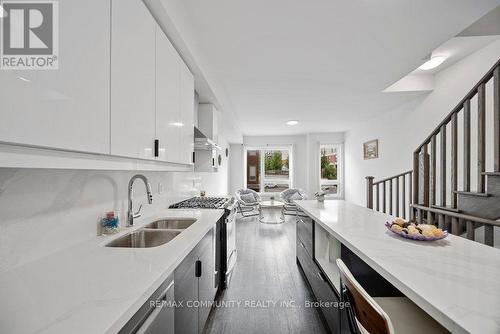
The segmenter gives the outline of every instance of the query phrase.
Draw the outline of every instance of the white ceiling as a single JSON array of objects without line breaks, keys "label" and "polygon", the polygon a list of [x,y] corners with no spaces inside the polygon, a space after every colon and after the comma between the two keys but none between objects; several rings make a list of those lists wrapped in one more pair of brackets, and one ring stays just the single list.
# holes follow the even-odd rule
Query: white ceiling
[{"label": "white ceiling", "polygon": [[[422,93],[381,93],[384,89],[419,66],[434,49],[464,29],[499,4],[500,0],[315,0],[310,1],[298,0],[182,0],[207,61],[231,102],[236,119],[245,135],[274,135],[309,132],[346,131],[361,120],[374,117],[414,98]],[[299,119],[300,125],[292,127],[283,124],[288,119]]]}]

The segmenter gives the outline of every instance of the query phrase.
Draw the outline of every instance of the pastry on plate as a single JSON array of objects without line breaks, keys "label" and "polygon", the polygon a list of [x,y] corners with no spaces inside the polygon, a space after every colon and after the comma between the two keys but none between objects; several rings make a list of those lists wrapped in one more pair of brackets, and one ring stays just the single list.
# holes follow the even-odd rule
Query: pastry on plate
[{"label": "pastry on plate", "polygon": [[434,225],[428,224],[419,224],[418,227],[422,229],[420,230],[430,230],[432,231],[438,228]]},{"label": "pastry on plate", "polygon": [[411,225],[409,227],[408,225],[407,231],[408,229],[408,234],[411,235],[419,235],[421,234],[419,230],[415,226]]},{"label": "pastry on plate", "polygon": [[414,225],[412,224],[407,227],[408,231],[418,231],[417,227]]},{"label": "pastry on plate", "polygon": [[402,227],[407,227],[404,225],[407,225],[407,221],[402,218],[398,217],[394,220],[394,222],[393,223],[398,225]]},{"label": "pastry on plate", "polygon": [[401,233],[403,228],[400,225],[396,224],[392,224],[391,229],[393,232],[397,233]]},{"label": "pastry on plate", "polygon": [[434,237],[434,234],[432,229],[423,229],[422,234],[424,236],[428,238],[430,238]]},{"label": "pastry on plate", "polygon": [[444,236],[444,231],[440,229],[436,229],[431,232],[433,232],[433,236],[436,237],[440,238]]}]

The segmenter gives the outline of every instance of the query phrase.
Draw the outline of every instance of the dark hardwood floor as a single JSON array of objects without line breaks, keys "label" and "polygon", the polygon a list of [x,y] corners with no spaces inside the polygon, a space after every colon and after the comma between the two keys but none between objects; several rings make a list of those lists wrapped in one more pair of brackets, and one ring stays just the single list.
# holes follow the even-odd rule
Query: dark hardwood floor
[{"label": "dark hardwood floor", "polygon": [[[214,308],[211,313],[204,332],[210,334],[261,333],[308,333],[321,334],[327,332],[316,309],[305,307],[304,302],[313,300],[296,263],[295,246],[295,217],[287,216],[285,223],[281,224],[260,224],[256,217],[248,218],[238,218],[237,223],[237,236],[238,260],[230,286],[219,298],[217,302],[241,302],[240,306],[235,305],[231,307],[226,306]],[[280,303],[294,301],[295,307],[288,306]],[[261,305],[250,305],[251,301],[255,303],[261,302]],[[271,307],[265,307],[266,301]],[[271,302],[276,302],[274,307]]]}]

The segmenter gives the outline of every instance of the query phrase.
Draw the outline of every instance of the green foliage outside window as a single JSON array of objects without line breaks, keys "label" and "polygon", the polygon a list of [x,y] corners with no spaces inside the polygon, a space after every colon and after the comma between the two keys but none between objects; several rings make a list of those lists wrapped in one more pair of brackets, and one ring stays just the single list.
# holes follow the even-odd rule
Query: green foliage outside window
[{"label": "green foliage outside window", "polygon": [[333,180],[337,180],[337,166],[333,164],[330,163],[327,156],[323,155],[322,157],[321,155],[321,178],[324,179]]},{"label": "green foliage outside window", "polygon": [[283,166],[282,156],[281,152],[273,152],[272,155],[266,155],[265,158],[265,170],[268,171],[281,171]]}]

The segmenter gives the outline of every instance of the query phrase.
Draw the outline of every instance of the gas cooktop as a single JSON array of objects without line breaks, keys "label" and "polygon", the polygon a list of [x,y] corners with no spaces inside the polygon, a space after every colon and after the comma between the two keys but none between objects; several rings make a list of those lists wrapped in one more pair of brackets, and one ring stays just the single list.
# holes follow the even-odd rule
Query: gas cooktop
[{"label": "gas cooktop", "polygon": [[194,197],[172,205],[168,208],[175,209],[181,208],[208,209],[225,209],[232,202],[232,198],[218,197]]}]

